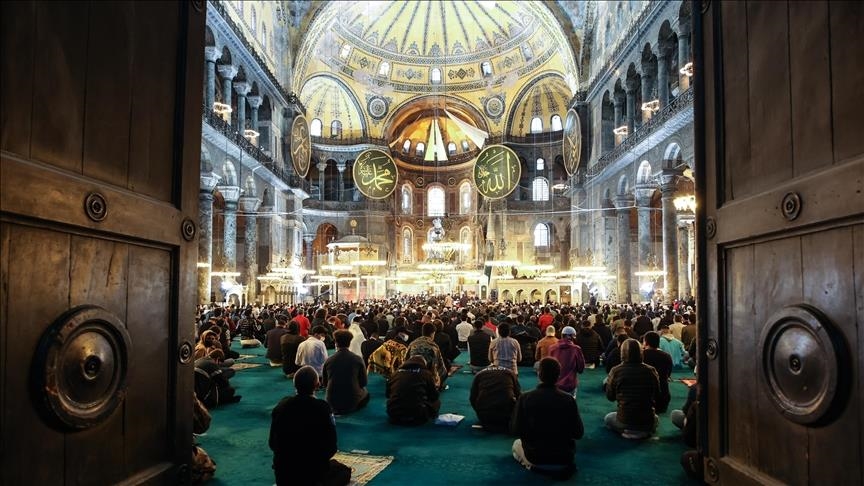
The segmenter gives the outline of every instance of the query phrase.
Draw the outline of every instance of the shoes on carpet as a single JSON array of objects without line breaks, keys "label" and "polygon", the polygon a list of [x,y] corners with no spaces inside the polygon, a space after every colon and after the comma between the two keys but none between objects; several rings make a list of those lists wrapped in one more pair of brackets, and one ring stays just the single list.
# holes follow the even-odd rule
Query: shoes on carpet
[{"label": "shoes on carpet", "polygon": [[626,439],[636,440],[640,440],[648,438],[653,434],[643,431],[636,431],[626,430],[622,433],[622,437]]}]

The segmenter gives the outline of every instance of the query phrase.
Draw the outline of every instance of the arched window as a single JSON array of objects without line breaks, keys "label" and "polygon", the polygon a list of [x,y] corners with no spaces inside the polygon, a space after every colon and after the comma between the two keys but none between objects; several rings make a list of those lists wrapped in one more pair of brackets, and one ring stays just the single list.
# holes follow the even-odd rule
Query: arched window
[{"label": "arched window", "polygon": [[390,66],[389,62],[385,61],[382,61],[379,67],[379,75],[383,76],[387,76],[388,75],[390,70]]},{"label": "arched window", "polygon": [[442,77],[441,70],[438,68],[432,68],[431,71],[430,78],[431,84],[435,85],[440,84],[441,84]]},{"label": "arched window", "polygon": [[405,140],[403,144],[402,151],[402,152],[406,154],[409,153],[411,145],[411,141],[409,140]]},{"label": "arched window", "polygon": [[446,209],[445,196],[445,191],[443,187],[435,185],[428,188],[427,193],[427,216],[431,217],[440,216],[445,216]]},{"label": "arched window", "polygon": [[459,213],[464,215],[469,213],[471,211],[472,207],[473,198],[472,193],[472,187],[470,183],[466,181],[461,184],[459,190]]},{"label": "arched window", "polygon": [[347,44],[344,44],[341,49],[340,54],[340,58],[344,60],[349,58],[352,48],[351,45]]},{"label": "arched window", "polygon": [[411,263],[413,260],[413,237],[411,229],[407,227],[403,229],[402,236],[402,259],[403,263]]},{"label": "arched window", "polygon": [[423,156],[425,153],[425,144],[422,142],[418,142],[416,146],[415,153],[418,156]]},{"label": "arched window", "polygon": [[545,160],[542,158],[538,158],[536,161],[536,171],[540,172],[541,171],[545,170]]},{"label": "arched window", "polygon": [[401,208],[402,214],[411,214],[413,207],[412,200],[413,202],[413,192],[411,186],[408,184],[403,184],[401,191]]},{"label": "arched window", "polygon": [[268,39],[267,36],[267,30],[266,26],[262,21],[261,32],[261,43],[264,51],[266,52],[267,50]]},{"label": "arched window", "polygon": [[534,247],[541,247],[545,248],[550,246],[550,232],[549,228],[546,224],[540,223],[534,227],[533,235]]},{"label": "arched window", "polygon": [[483,77],[488,77],[492,76],[493,72],[492,65],[490,61],[485,61],[480,64],[481,72]]},{"label": "arched window", "polygon": [[463,153],[464,152],[467,152],[471,149],[467,140],[463,140],[461,143]]},{"label": "arched window", "polygon": [[531,121],[530,128],[530,132],[533,133],[541,133],[543,130],[543,126],[542,119],[539,117],[534,117]]},{"label": "arched window", "polygon": [[321,120],[316,118],[317,119],[313,119],[310,125],[310,136],[320,137],[322,132],[322,124]]},{"label": "arched window", "polygon": [[533,180],[532,185],[532,201],[549,201],[549,186],[546,178],[538,177]]},{"label": "arched window", "polygon": [[527,43],[526,43],[522,45],[522,52],[525,62],[530,61],[533,57],[533,52],[529,44]]},{"label": "arched window", "polygon": [[447,147],[448,155],[455,155],[457,150],[456,145],[454,142],[449,142]]},{"label": "arched window", "polygon": [[337,120],[331,121],[331,127],[330,134],[331,138],[341,138],[342,134],[342,126],[341,121]]},{"label": "arched window", "polygon": [[556,114],[551,117],[551,130],[554,131],[561,131],[563,130],[562,121],[560,116]]},{"label": "arched window", "polygon": [[251,18],[250,29],[253,35],[256,33],[257,19],[256,10],[254,6],[252,6],[251,9]]}]

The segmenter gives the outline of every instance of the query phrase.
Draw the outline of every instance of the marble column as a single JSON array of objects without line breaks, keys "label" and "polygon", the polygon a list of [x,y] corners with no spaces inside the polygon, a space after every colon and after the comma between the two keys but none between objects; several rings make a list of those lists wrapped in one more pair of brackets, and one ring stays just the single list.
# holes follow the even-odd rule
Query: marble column
[{"label": "marble column", "polygon": [[212,172],[200,174],[198,249],[199,249],[198,264],[198,304],[205,304],[211,302],[211,273],[213,262],[212,254],[213,250],[213,204],[214,198],[213,191],[219,182],[219,176]]},{"label": "marble column", "polygon": [[661,192],[663,239],[663,269],[665,273],[664,295],[667,303],[678,297],[678,267],[677,214],[674,201],[677,180],[680,172],[666,169],[662,172],[660,188]]},{"label": "marble column", "polygon": [[238,203],[240,195],[240,187],[236,186],[218,186],[218,189],[223,196],[225,204],[224,215],[223,252],[224,267],[222,270],[230,272],[236,271],[236,254],[237,232],[237,215]]},{"label": "marble column", "polygon": [[243,281],[247,287],[250,299],[254,299],[258,294],[258,261],[257,263],[258,246],[257,211],[261,202],[256,196],[244,196],[239,198],[238,203],[239,210],[243,214],[245,224],[244,245],[244,266],[242,270]]},{"label": "marble column", "polygon": [[262,202],[258,209],[258,216],[259,220],[256,224],[256,228],[260,237],[256,237],[262,252],[256,255],[256,259],[260,260],[261,265],[266,269],[273,261],[274,246],[272,239],[272,231],[273,221],[276,216],[274,216],[274,205],[273,198],[265,191]]},{"label": "marble column", "polygon": [[338,172],[337,181],[337,192],[338,196],[337,199],[340,203],[344,201],[344,174],[346,167],[346,162],[342,161],[338,161],[336,167]]},{"label": "marble column", "polygon": [[[678,59],[679,69],[684,67],[688,63],[692,61],[690,50],[691,24],[691,19],[689,18],[681,19],[679,24],[678,43]],[[689,76],[679,73],[679,84],[681,91],[686,90],[690,85],[690,80]]]},{"label": "marble column", "polygon": [[303,234],[303,240],[305,244],[305,262],[306,260],[305,268],[308,270],[317,270],[316,263],[313,258],[313,243],[315,236],[314,234]]},{"label": "marble column", "polygon": [[244,135],[244,131],[246,127],[246,96],[251,89],[251,85],[246,82],[236,82],[233,86],[237,95],[237,108],[236,127],[239,134]]},{"label": "marble column", "polygon": [[679,217],[678,222],[678,239],[679,275],[678,298],[683,299],[692,294],[692,289],[690,280],[689,249],[689,228],[692,224],[692,218],[683,217]]},{"label": "marble column", "polygon": [[215,46],[207,46],[205,49],[205,67],[206,79],[205,102],[205,110],[212,110],[215,99],[216,69],[216,62],[221,56],[223,52]]},{"label": "marble column", "polygon": [[668,55],[665,49],[661,47],[658,57],[658,62],[657,67],[658,71],[657,80],[658,98],[660,102],[660,109],[668,105],[670,99],[669,78],[669,68]]},{"label": "marble column", "polygon": [[250,128],[255,131],[259,133],[259,126],[258,111],[262,103],[263,99],[261,96],[254,95],[252,96],[246,96],[246,102],[250,109]]},{"label": "marble column", "polygon": [[628,137],[634,133],[636,127],[635,123],[636,109],[636,90],[639,88],[635,79],[628,79],[626,85],[626,122],[628,129]]},{"label": "marble column", "polygon": [[[617,219],[616,211],[613,205],[609,205],[603,212],[604,238],[603,245],[604,257],[603,264],[609,272],[617,274],[618,264],[618,242]],[[616,299],[620,298],[616,294]]]},{"label": "marble column", "polygon": [[630,242],[631,238],[630,225],[630,212],[634,202],[633,196],[629,195],[618,195],[615,199],[617,222],[618,244],[617,285],[618,302],[631,303],[631,261]]},{"label": "marble column", "polygon": [[[223,82],[223,103],[229,106],[232,106],[232,82],[238,71],[237,66],[223,64],[218,66],[218,70]],[[232,114],[228,114],[226,121],[231,125]]]},{"label": "marble column", "polygon": [[651,220],[651,200],[656,188],[649,184],[638,184],[635,189],[635,201],[637,206],[638,224],[638,264],[640,270],[648,270],[649,263],[648,259],[652,249]]},{"label": "marble column", "polygon": [[319,175],[319,200],[322,201],[324,200],[325,184],[325,173],[327,165],[326,162],[319,162],[316,166],[319,172],[318,177]]},{"label": "marble column", "polygon": [[625,124],[624,111],[626,103],[626,96],[623,91],[619,91],[614,94],[613,98],[614,120],[614,128],[619,128]]}]

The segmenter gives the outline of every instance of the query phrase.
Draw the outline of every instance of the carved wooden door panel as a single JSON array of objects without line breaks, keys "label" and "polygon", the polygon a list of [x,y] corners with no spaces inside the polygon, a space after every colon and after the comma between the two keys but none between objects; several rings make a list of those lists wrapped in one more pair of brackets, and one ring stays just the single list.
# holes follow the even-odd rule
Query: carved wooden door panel
[{"label": "carved wooden door panel", "polygon": [[191,435],[192,366],[189,362],[194,331],[196,231],[203,67],[204,2],[3,2],[0,31],[2,108],[0,180],[0,419],[2,428],[0,484],[51,484],[178,483],[190,459]]},{"label": "carved wooden door panel", "polygon": [[702,2],[696,2],[696,43],[699,96],[696,106],[696,138],[702,158],[698,235],[701,277],[700,344],[703,355],[700,377],[707,383],[701,417],[707,481],[720,483],[857,484],[864,482],[864,406],[862,402],[864,323],[864,124],[860,115],[864,100],[864,47],[864,4],[857,2]]}]

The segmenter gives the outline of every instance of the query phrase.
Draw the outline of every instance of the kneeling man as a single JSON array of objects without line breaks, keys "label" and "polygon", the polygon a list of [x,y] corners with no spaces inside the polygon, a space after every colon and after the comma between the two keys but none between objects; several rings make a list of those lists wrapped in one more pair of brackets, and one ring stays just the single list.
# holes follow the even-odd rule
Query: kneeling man
[{"label": "kneeling man", "polygon": [[480,423],[484,429],[493,432],[506,432],[509,426],[514,406],[521,393],[521,387],[515,374],[508,368],[490,365],[476,374],[473,381],[470,394],[470,402],[476,413]]},{"label": "kneeling man", "polygon": [[354,335],[351,331],[339,330],[334,333],[336,352],[325,361],[323,367],[323,385],[326,389],[326,400],[336,414],[346,414],[366,406],[369,400],[369,394],[366,388],[367,384],[367,375],[365,366],[362,358],[349,350]]}]

